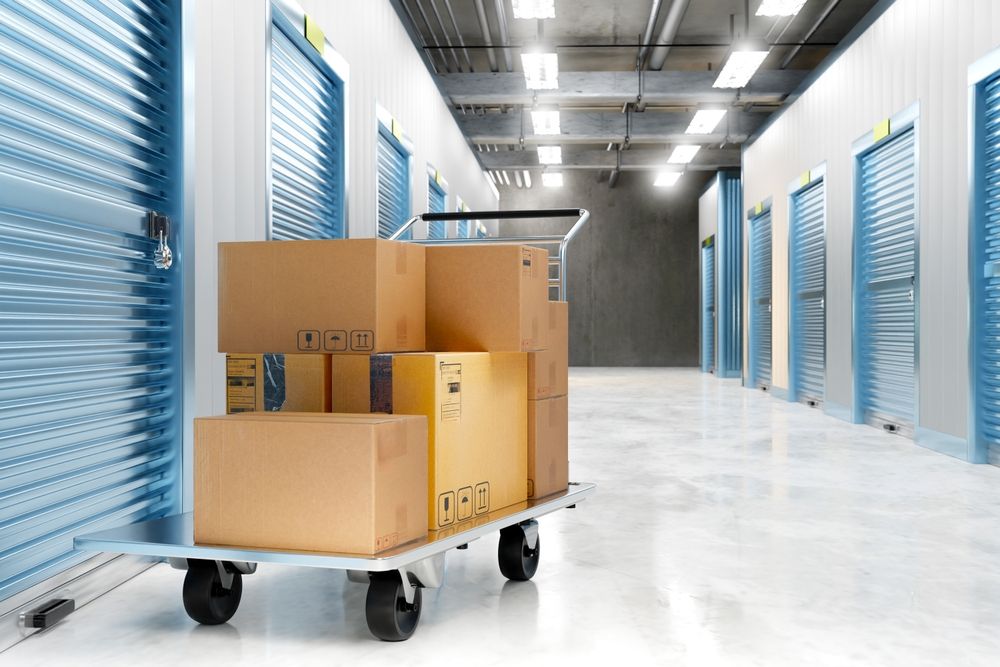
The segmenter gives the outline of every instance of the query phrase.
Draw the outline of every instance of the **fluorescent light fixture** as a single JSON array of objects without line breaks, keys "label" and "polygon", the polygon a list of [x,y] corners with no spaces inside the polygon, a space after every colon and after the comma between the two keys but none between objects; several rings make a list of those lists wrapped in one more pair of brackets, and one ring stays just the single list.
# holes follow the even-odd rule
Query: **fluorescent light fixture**
[{"label": "fluorescent light fixture", "polygon": [[654,187],[671,187],[675,185],[683,174],[683,172],[677,171],[664,171],[658,173],[654,183]]},{"label": "fluorescent light fixture", "polygon": [[524,169],[523,174],[525,187],[530,189],[532,187],[532,183],[529,171]]},{"label": "fluorescent light fixture", "polygon": [[805,4],[806,0],[762,0],[760,5],[757,10],[756,15],[773,17],[784,16],[793,16],[797,14]]},{"label": "fluorescent light fixture", "polygon": [[542,173],[542,185],[545,187],[562,187],[564,183],[563,178],[563,174],[560,172],[546,172],[548,171]]},{"label": "fluorescent light fixture", "polygon": [[561,133],[560,124],[560,115],[558,110],[534,110],[530,112],[535,135],[557,135]]},{"label": "fluorescent light fixture", "polygon": [[685,164],[690,163],[699,151],[701,147],[700,145],[676,145],[668,160],[669,163],[674,164]]},{"label": "fluorescent light fixture", "polygon": [[513,15],[515,19],[540,19],[555,18],[555,11],[554,0],[512,0]]},{"label": "fluorescent light fixture", "polygon": [[522,66],[527,88],[533,90],[558,89],[558,55],[554,53],[521,53]]},{"label": "fluorescent light fixture", "polygon": [[545,165],[557,165],[562,164],[562,155],[560,146],[538,146],[537,149],[539,163]]},{"label": "fluorescent light fixture", "polygon": [[507,171],[505,170],[504,169],[501,173],[503,179],[505,184],[510,187],[511,182]]},{"label": "fluorescent light fixture", "polygon": [[696,112],[694,117],[686,130],[686,134],[711,134],[728,112],[724,109],[703,109]]},{"label": "fluorescent light fixture", "polygon": [[[712,86],[716,88],[742,88],[747,84],[768,55],[768,51],[764,49],[758,50],[733,50]],[[761,47],[752,47],[758,49]]]}]

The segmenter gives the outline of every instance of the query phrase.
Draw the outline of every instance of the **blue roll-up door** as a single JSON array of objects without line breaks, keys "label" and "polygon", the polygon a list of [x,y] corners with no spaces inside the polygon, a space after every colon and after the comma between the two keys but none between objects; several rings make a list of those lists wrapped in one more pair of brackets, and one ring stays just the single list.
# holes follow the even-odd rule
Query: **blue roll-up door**
[{"label": "blue roll-up door", "polygon": [[791,287],[790,395],[792,399],[813,404],[822,403],[825,393],[825,188],[823,179],[793,194],[791,200],[790,283]]},{"label": "blue roll-up door", "polygon": [[[429,212],[438,213],[444,213],[446,210],[446,194],[442,188],[438,185],[434,179],[429,179],[428,186],[428,208]],[[427,236],[431,239],[443,239],[446,237],[445,222],[441,221],[427,223]]]},{"label": "blue roll-up door", "polygon": [[739,377],[742,373],[743,341],[743,221],[741,181],[737,175],[721,171],[718,176],[719,191],[716,247],[718,284],[716,316],[717,330],[717,366],[715,372],[720,377]]},{"label": "blue roll-up door", "polygon": [[[179,511],[180,415],[180,267],[181,229],[179,3],[126,1],[35,3],[0,0],[0,600],[41,582],[85,558],[71,547],[73,535]],[[152,258],[156,244],[147,236],[146,217],[151,209],[170,216],[175,262],[168,271],[155,269]]]},{"label": "blue roll-up door", "polygon": [[880,426],[890,424],[900,429],[911,430],[914,424],[915,402],[915,351],[916,177],[915,133],[912,127],[886,140],[859,158],[859,204],[856,234],[856,259],[857,365],[856,372],[857,400],[863,421]]},{"label": "blue roll-up door", "polygon": [[[377,144],[377,160],[378,232],[380,238],[388,238],[410,218],[409,154],[396,138],[380,123]],[[411,235],[409,230],[403,237],[408,239]]]},{"label": "blue roll-up door", "polygon": [[467,220],[462,220],[458,222],[457,233],[459,238],[472,238],[472,226],[471,221]]},{"label": "blue roll-up door", "polygon": [[344,128],[343,83],[303,36],[301,26],[297,29],[274,6],[271,46],[271,238],[280,240],[343,238],[345,234],[344,215]]},{"label": "blue roll-up door", "polygon": [[716,336],[715,323],[716,290],[715,285],[716,272],[715,267],[715,248],[714,237],[710,237],[702,243],[701,258],[702,277],[701,282],[702,300],[701,357],[701,371],[706,372],[715,372],[715,340]]},{"label": "blue roll-up door", "polygon": [[975,361],[975,413],[978,459],[995,463],[1000,462],[1000,76],[995,76],[982,83],[976,99],[978,103],[975,154],[976,174],[976,227],[972,233],[975,268],[975,298],[974,303],[976,356]]},{"label": "blue roll-up door", "polygon": [[771,382],[772,328],[771,302],[772,288],[772,247],[771,212],[769,210],[750,219],[749,290],[750,308],[749,312],[750,322],[749,352],[750,360],[750,382],[752,387],[770,388]]}]

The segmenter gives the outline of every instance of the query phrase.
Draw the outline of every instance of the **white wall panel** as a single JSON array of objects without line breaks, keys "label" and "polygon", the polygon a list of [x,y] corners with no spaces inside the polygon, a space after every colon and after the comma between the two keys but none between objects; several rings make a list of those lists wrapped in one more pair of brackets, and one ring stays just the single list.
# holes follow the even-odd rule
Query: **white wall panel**
[{"label": "white wall panel", "polygon": [[[224,413],[224,356],[217,352],[217,242],[266,238],[266,45],[268,41],[268,0],[186,0],[186,10],[193,12],[194,35],[185,46],[193,49],[194,92],[194,300],[194,375],[187,384],[195,394],[193,416]],[[498,208],[494,192],[388,0],[300,0],[300,6],[322,26],[329,40],[350,65],[348,121],[348,228],[351,236],[375,236],[375,150],[377,101],[397,118],[415,145],[411,175],[412,211],[424,212],[427,200],[427,162],[433,164],[449,182],[448,209],[453,211],[457,194],[474,209],[489,210]],[[190,483],[187,479],[185,507],[190,508]],[[185,448],[190,457],[190,441]]]},{"label": "white wall panel", "polygon": [[699,242],[716,233],[718,225],[718,200],[719,194],[717,177],[711,181],[711,184],[699,198]]},{"label": "white wall panel", "polygon": [[764,134],[744,151],[745,206],[773,196],[774,248],[774,385],[788,386],[787,320],[788,316],[787,267],[788,200],[785,185],[798,174],[821,162],[827,161],[828,214],[827,325],[828,401],[843,407],[852,405],[851,295],[853,170],[851,143],[882,120],[918,101],[920,106],[918,147],[920,163],[920,264],[919,413],[920,427],[965,438],[968,400],[967,283],[968,170],[967,165],[967,71],[970,64],[1000,44],[1000,2],[996,0],[964,0],[955,3],[936,0],[897,0]]}]

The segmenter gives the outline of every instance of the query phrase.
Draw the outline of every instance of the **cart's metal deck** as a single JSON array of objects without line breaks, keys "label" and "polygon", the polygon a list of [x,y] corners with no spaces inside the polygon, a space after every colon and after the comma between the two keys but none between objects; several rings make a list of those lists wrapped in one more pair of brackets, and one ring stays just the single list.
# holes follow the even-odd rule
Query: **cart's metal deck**
[{"label": "cart's metal deck", "polygon": [[429,533],[426,538],[405,544],[375,556],[319,552],[298,552],[195,544],[193,538],[193,519],[191,514],[182,514],[76,537],[74,541],[76,550],[105,552],[171,558],[250,562],[378,572],[392,571],[460,546],[504,527],[520,523],[576,504],[594,493],[597,485],[589,483],[571,483],[567,491],[497,510],[477,519],[468,520],[458,525]]}]

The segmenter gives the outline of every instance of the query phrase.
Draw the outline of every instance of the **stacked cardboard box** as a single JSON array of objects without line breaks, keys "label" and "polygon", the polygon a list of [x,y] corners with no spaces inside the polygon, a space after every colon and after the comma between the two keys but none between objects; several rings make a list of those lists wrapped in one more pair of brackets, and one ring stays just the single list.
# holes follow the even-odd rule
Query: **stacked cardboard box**
[{"label": "stacked cardboard box", "polygon": [[564,302],[548,302],[549,348],[528,354],[528,497],[537,498],[565,490],[568,485],[568,304]]}]

